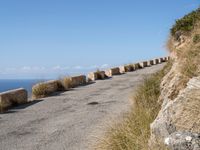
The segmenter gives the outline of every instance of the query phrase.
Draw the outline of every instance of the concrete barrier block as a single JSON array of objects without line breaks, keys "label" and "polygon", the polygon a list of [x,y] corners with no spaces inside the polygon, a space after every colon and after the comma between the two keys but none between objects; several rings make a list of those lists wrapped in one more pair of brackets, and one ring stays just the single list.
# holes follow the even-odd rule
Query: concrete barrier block
[{"label": "concrete barrier block", "polygon": [[37,84],[32,87],[32,97],[35,98],[41,98],[51,94],[60,90],[61,86],[60,81],[58,80],[51,80],[49,81],[48,81],[40,83]]},{"label": "concrete barrier block", "polygon": [[15,105],[17,105],[25,103],[28,101],[28,93],[25,89],[21,88],[13,90],[12,90],[1,93],[0,94],[0,110],[3,111],[4,111],[9,108]]},{"label": "concrete barrier block", "polygon": [[148,66],[148,62],[146,61],[139,63],[140,64],[140,68],[143,68]]},{"label": "concrete barrier block", "polygon": [[154,65],[159,64],[159,59],[154,59],[153,62]]},{"label": "concrete barrier block", "polygon": [[120,73],[123,73],[121,74],[125,73],[125,66],[120,66],[119,69],[120,69]]},{"label": "concrete barrier block", "polygon": [[81,85],[85,85],[86,83],[86,76],[85,75],[82,75],[78,76],[74,76],[70,78],[71,82],[71,86],[73,87],[76,87]]},{"label": "concrete barrier block", "polygon": [[112,68],[108,70],[106,70],[105,74],[107,75],[105,76],[112,77],[114,75],[120,75],[121,73],[120,72],[120,68],[118,67],[114,68]]},{"label": "concrete barrier block", "polygon": [[129,72],[134,71],[134,66],[130,64],[128,65],[123,66],[125,67],[125,72]]},{"label": "concrete barrier block", "polygon": [[159,58],[159,63],[165,62],[164,61],[164,59],[163,58]]},{"label": "concrete barrier block", "polygon": [[106,78],[105,71],[99,71],[95,72],[92,72],[88,74],[88,80],[91,81],[105,79]]},{"label": "concrete barrier block", "polygon": [[141,68],[139,63],[135,63],[134,65],[133,63],[134,69],[135,70],[140,69]]},{"label": "concrete barrier block", "polygon": [[147,65],[150,66],[154,65],[154,60],[149,60]]}]

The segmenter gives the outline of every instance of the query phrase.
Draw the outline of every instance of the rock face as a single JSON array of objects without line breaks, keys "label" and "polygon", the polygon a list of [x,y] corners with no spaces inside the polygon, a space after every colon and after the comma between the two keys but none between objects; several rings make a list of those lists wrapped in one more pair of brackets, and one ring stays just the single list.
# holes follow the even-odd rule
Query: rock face
[{"label": "rock face", "polygon": [[200,148],[200,134],[196,133],[186,132],[175,132],[173,133],[169,136],[166,138],[165,139],[165,143],[170,149],[179,150],[199,150]]},{"label": "rock face", "polygon": [[[170,57],[173,63],[171,70],[167,73],[163,79],[160,87],[161,89],[161,94],[158,101],[161,105],[161,109],[158,115],[150,127],[151,129],[151,136],[149,142],[149,148],[154,149],[160,145],[165,144],[169,149],[174,150],[200,150],[199,144],[200,138],[199,134],[200,132],[200,74],[189,76],[182,71],[190,71],[193,66],[189,64],[195,64],[197,68],[200,67],[199,61],[193,61],[200,58],[198,57],[199,52],[198,50],[199,46],[194,44],[191,39],[192,39],[192,33],[187,37],[180,34],[175,37],[171,37],[171,47],[173,48]],[[190,54],[195,53],[195,55],[191,55],[191,59],[183,54]],[[159,63],[160,62],[170,59],[167,56],[165,59],[159,59]],[[184,68],[183,65],[190,65],[189,67]],[[187,69],[189,70],[182,70],[182,68]],[[194,48],[196,51],[192,51]],[[197,32],[200,33],[200,30]]]},{"label": "rock face", "polygon": [[[158,116],[155,121],[151,124],[151,132],[152,132],[151,136],[150,145],[156,145],[157,141],[163,142],[168,137],[172,136],[175,132],[184,131],[191,132],[200,133],[200,110],[199,112],[200,104],[200,77],[196,77],[191,79],[188,83],[186,88],[182,90],[174,100],[170,100],[167,96],[169,95],[171,91],[166,92],[166,96],[163,101],[162,108]],[[175,78],[172,82],[176,82]],[[177,79],[178,81],[178,77],[174,77]],[[170,82],[169,85],[170,87]]]}]

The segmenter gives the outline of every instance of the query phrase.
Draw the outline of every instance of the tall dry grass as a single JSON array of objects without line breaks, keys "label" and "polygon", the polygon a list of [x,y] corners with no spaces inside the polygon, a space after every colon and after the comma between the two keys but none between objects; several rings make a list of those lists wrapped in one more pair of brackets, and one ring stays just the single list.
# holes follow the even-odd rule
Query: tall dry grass
[{"label": "tall dry grass", "polygon": [[[149,77],[144,78],[144,82],[140,85],[132,99],[133,101],[133,105],[129,113],[125,115],[125,117],[119,122],[114,123],[114,125],[108,129],[105,135],[102,139],[99,140],[99,142],[95,148],[97,150],[147,150],[148,148],[148,142],[150,135],[150,124],[153,122],[157,115],[161,107],[159,103],[157,102],[160,95],[160,85],[161,81],[165,74],[169,71],[171,67],[171,63],[168,63],[162,70],[154,74]],[[162,149],[164,149],[163,146]]]}]

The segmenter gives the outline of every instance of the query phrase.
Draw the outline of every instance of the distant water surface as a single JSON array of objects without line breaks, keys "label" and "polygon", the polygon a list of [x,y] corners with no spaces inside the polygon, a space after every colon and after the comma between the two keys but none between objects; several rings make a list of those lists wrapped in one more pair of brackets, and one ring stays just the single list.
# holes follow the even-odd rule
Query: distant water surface
[{"label": "distant water surface", "polygon": [[25,88],[28,92],[30,97],[31,94],[31,91],[33,90],[31,90],[33,85],[42,81],[43,81],[45,80],[35,79],[0,79],[0,92],[4,92],[6,91],[15,89],[20,88]]}]

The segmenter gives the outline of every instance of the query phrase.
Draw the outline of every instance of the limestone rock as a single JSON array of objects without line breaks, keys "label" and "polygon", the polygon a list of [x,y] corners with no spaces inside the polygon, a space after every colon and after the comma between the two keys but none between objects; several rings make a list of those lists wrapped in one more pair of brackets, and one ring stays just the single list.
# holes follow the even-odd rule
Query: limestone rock
[{"label": "limestone rock", "polygon": [[186,132],[175,132],[173,133],[167,137],[165,139],[165,144],[169,149],[174,150],[200,150],[200,134],[196,133]]},{"label": "limestone rock", "polygon": [[173,100],[171,100],[167,97],[165,97],[162,106],[161,110],[158,115],[156,119],[151,125],[151,134],[150,145],[155,145],[158,141],[163,142],[165,138],[166,138],[175,132],[182,131],[188,132],[192,131],[193,132],[200,133],[200,110],[199,112],[200,104],[200,77],[196,77],[191,79],[188,83],[186,88],[180,91],[180,92],[177,97]]}]

